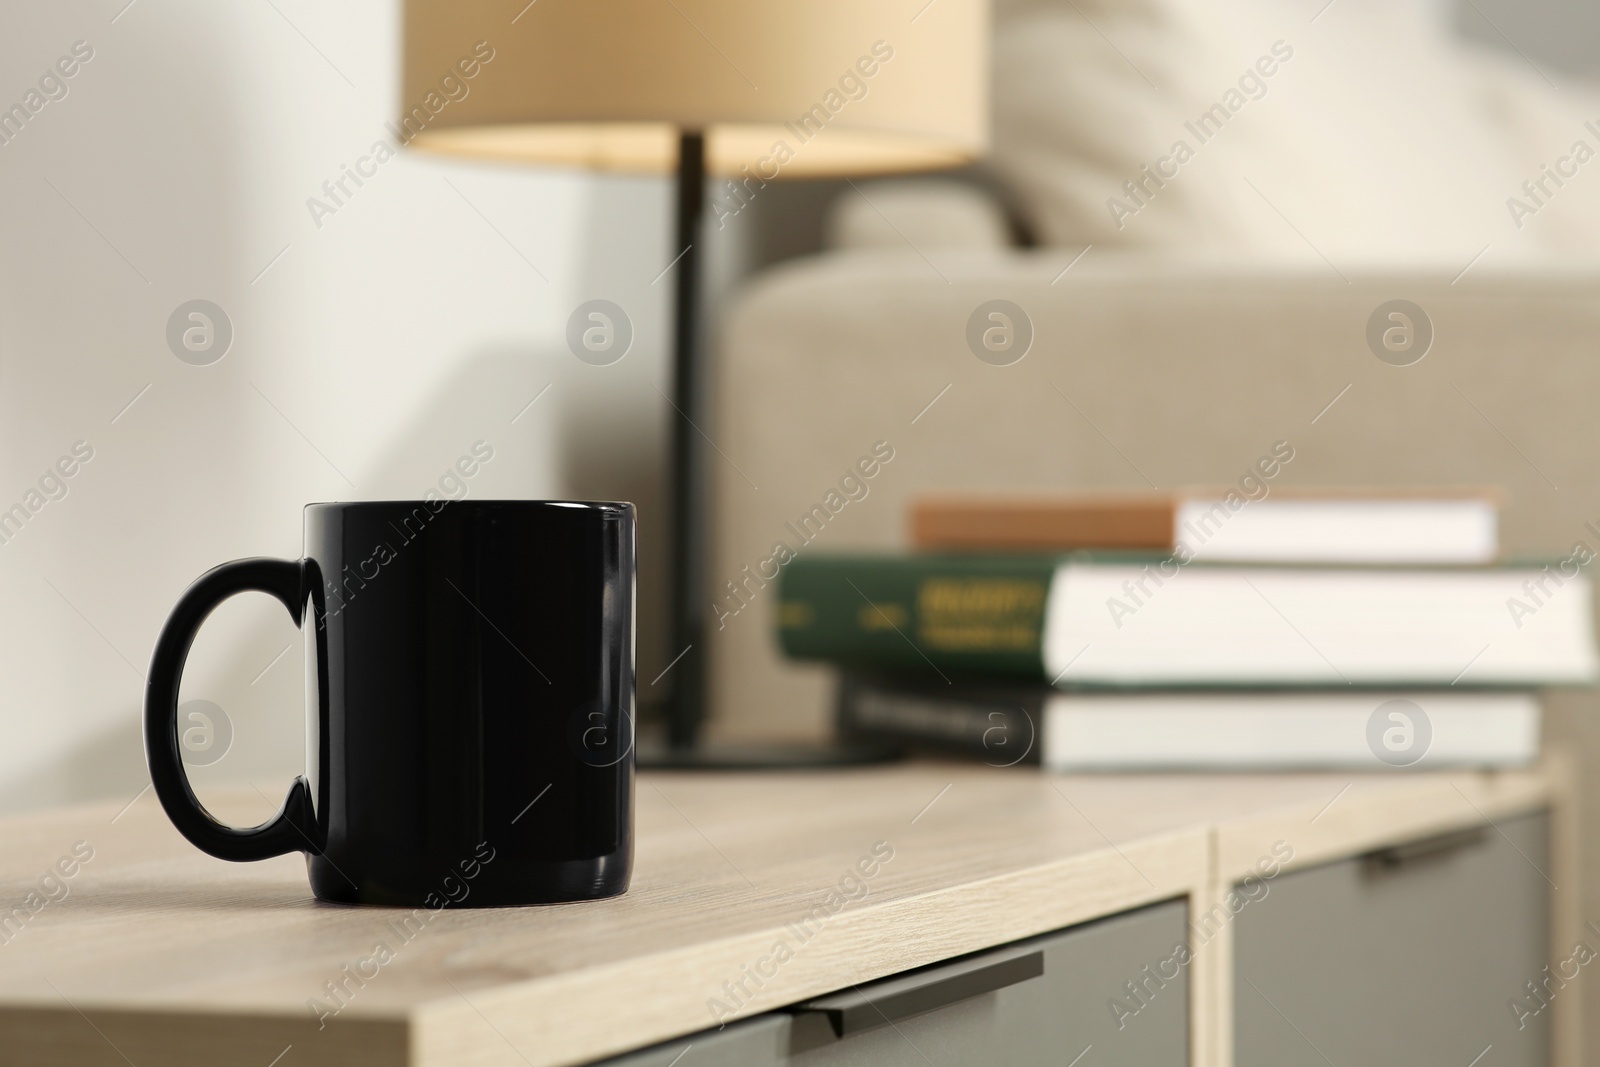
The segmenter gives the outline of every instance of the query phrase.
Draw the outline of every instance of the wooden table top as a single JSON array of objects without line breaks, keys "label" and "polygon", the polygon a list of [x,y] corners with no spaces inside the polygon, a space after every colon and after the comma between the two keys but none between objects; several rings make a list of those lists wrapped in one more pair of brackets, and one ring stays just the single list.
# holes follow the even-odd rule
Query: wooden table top
[{"label": "wooden table top", "polygon": [[[799,946],[739,1009],[740,1018],[853,984],[1240,878],[1279,841],[1288,844],[1296,866],[1543,806],[1555,788],[1549,772],[1367,775],[1059,776],[958,764],[916,763],[882,769],[792,773],[640,775],[637,797],[638,848],[632,890],[617,900],[536,908],[427,912],[404,927],[405,911],[325,905],[312,900],[299,856],[239,865],[208,858],[179,837],[148,792],[134,803],[85,806],[0,822],[0,1044],[5,1062],[100,1065],[426,1065],[534,1067],[582,1063],[717,1025],[716,1001],[781,939]],[[241,825],[263,821],[275,805],[248,790],[212,803],[217,816]],[[821,914],[802,943],[793,924]]]}]

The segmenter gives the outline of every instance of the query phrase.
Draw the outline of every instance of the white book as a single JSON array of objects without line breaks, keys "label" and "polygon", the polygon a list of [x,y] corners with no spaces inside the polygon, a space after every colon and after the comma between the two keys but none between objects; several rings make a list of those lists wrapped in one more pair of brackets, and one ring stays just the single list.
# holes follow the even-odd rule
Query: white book
[{"label": "white book", "polygon": [[1494,562],[1498,554],[1499,498],[1490,490],[1279,489],[1269,494],[1265,481],[1249,487],[1193,488],[1145,493],[934,493],[913,501],[910,536],[919,548],[943,551],[1179,551],[1211,562],[1326,563],[1366,565],[1479,565]]},{"label": "white book", "polygon": [[[1181,500],[1175,513],[1175,542],[1191,548],[1195,559],[1217,562],[1261,562],[1266,563],[1333,562],[1364,564],[1482,564],[1494,561],[1498,552],[1498,506],[1488,497],[1388,498],[1384,497],[1312,498],[1284,495],[1253,502],[1235,511],[1219,510],[1220,499],[1193,498]],[[1226,515],[1226,521],[1217,522],[1216,515]]]},{"label": "white book", "polygon": [[1381,770],[1391,767],[1424,770],[1451,767],[1513,767],[1527,764],[1538,758],[1541,712],[1536,698],[1524,693],[1478,692],[1444,693],[1430,692],[1388,696],[1360,692],[1344,694],[1299,693],[1113,694],[1055,693],[1046,698],[1039,739],[1043,767],[1058,771],[1112,771],[1208,769],[1264,770],[1315,769]]},{"label": "white book", "polygon": [[1597,676],[1591,582],[1577,567],[1410,570],[1343,568],[1303,569],[1068,560],[1058,566],[1049,585],[1041,647],[1045,678],[1058,685],[1165,686],[1238,684],[1324,686],[1535,686],[1592,683]]},{"label": "white book", "polygon": [[1363,771],[1523,766],[1539,754],[1541,710],[1536,696],[1526,692],[1484,690],[1328,691],[1259,690],[1139,691],[1059,690],[1037,685],[947,684],[915,678],[845,674],[839,694],[838,721],[842,732],[957,751],[996,767],[1033,765],[1054,771],[1289,770],[1310,769]]}]

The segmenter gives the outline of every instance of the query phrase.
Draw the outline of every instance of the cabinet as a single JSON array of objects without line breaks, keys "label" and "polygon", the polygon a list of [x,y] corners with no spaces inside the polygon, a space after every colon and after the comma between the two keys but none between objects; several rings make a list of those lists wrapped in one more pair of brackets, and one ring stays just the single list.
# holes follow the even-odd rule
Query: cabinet
[{"label": "cabinet", "polygon": [[1546,1067],[1550,1062],[1552,1010],[1535,999],[1527,983],[1541,983],[1550,964],[1554,999],[1580,996],[1570,980],[1581,964],[1552,958],[1548,952],[1550,865],[1546,815],[1536,813],[1279,876],[1267,883],[1268,895],[1243,907],[1234,920],[1234,1046],[1236,1067],[1324,1067],[1328,1064],[1404,1064],[1408,1067]]},{"label": "cabinet", "polygon": [[[149,798],[32,815],[0,826],[0,885],[13,886],[12,908],[73,840],[93,843],[95,859],[0,949],[0,1063],[31,1067],[105,1063],[199,1067],[451,1067],[465,1063],[607,1067],[1235,1067],[1576,1067],[1582,1060],[1579,1006],[1593,975],[1573,972],[1571,940],[1551,952],[1551,927],[1600,947],[1576,882],[1565,762],[1520,771],[1381,774],[1046,775],[947,763],[779,775],[642,775],[638,792],[639,870],[627,895],[572,907],[441,910],[414,939],[378,910],[316,906],[297,857],[230,865],[195,852]],[[796,954],[747,998],[748,1016],[717,1032],[707,1001],[821,905],[830,914],[814,948]],[[1217,893],[1287,841],[1297,852],[1239,912],[1218,911]],[[237,826],[260,821],[262,797],[250,790],[207,797],[215,817]],[[843,880],[875,843],[894,846],[863,894]],[[1535,1011],[1526,984],[1548,978],[1555,999]],[[375,937],[398,949],[396,961],[372,974]],[[1173,950],[1193,935],[1198,957],[1185,965]]]}]

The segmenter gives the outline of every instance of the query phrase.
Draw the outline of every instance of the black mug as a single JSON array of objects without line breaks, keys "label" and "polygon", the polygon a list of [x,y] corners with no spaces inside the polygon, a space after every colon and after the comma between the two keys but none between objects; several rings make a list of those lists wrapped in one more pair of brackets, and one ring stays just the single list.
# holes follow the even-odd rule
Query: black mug
[{"label": "black mug", "polygon": [[[635,518],[632,504],[529,501],[432,501],[311,504],[304,510],[304,560],[242,559],[208,571],[182,595],[159,635],[148,677],[145,710],[146,753],[155,790],[174,826],[198,848],[222,859],[246,861],[303,851],[315,896],[330,902],[416,907],[521,905],[595,899],[625,892],[631,874],[635,641]],[[182,667],[201,623],[222,600],[250,589],[272,594],[313,638],[315,706],[309,715],[308,776],[294,779],[281,812],[261,826],[241,830],[218,822],[198,803],[180,760],[177,707]]]}]

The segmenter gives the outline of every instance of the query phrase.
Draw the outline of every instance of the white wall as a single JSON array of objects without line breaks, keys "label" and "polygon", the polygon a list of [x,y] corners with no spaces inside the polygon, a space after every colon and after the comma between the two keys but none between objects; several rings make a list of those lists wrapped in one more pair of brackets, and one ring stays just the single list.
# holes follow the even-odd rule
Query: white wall
[{"label": "white wall", "polygon": [[[45,5],[6,0],[0,7],[0,107],[10,107],[80,39],[94,55],[0,152],[0,510],[19,500],[80,439],[95,454],[0,552],[0,810],[18,810],[89,796],[134,796],[146,783],[138,731],[144,669],[165,613],[184,586],[208,566],[243,555],[298,556],[301,505],[316,500],[420,496],[478,438],[493,443],[496,457],[470,485],[473,496],[614,496],[637,499],[653,532],[661,437],[662,342],[670,277],[650,284],[670,258],[665,183],[449,162],[406,152],[387,164],[318,228],[305,202],[382,136],[397,94],[398,5],[391,0],[268,0],[223,4],[175,0]],[[235,724],[233,749],[197,777],[253,781],[273,800],[302,762],[301,645],[287,616],[264,596],[228,603],[197,643],[183,695],[215,701]],[[611,368],[583,365],[565,349],[565,319],[578,302],[601,295],[621,303],[635,320],[635,348]],[[185,364],[167,348],[166,321],[177,305],[201,297],[222,306],[235,328],[231,350],[211,366]],[[639,669],[664,660],[648,633]],[[650,565],[642,597],[660,589]]]}]

